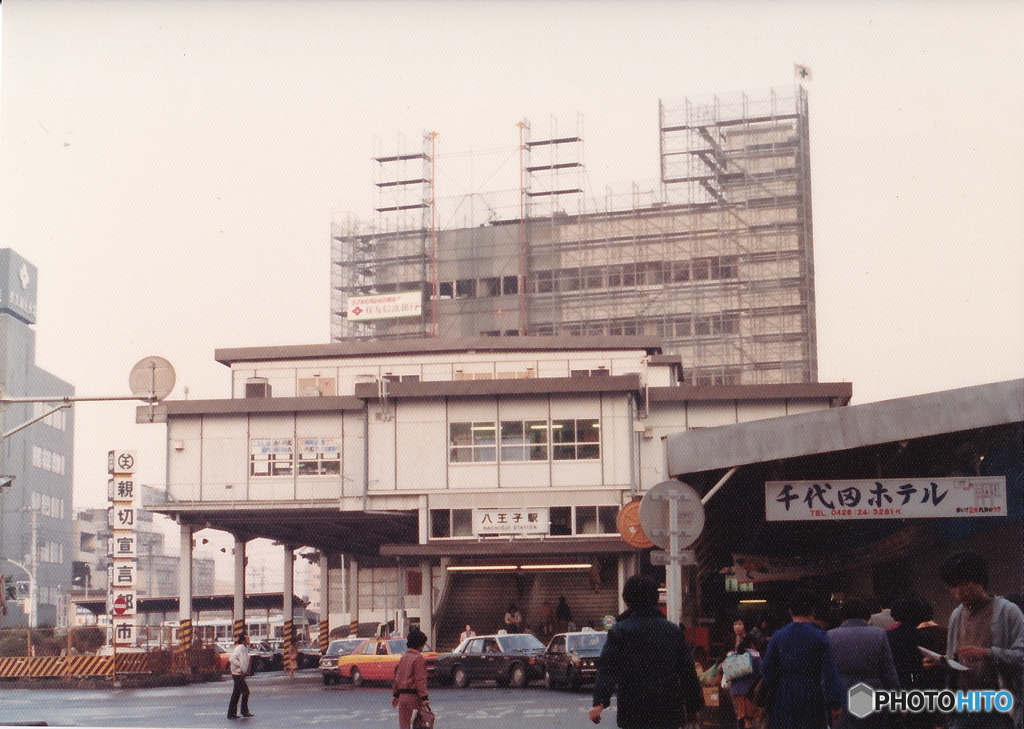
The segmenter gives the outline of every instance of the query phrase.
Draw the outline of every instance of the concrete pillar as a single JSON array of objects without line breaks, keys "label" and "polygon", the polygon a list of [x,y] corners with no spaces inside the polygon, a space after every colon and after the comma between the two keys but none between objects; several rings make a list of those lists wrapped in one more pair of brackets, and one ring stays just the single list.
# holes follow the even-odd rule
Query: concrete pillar
[{"label": "concrete pillar", "polygon": [[193,534],[193,526],[179,523],[180,534],[179,583],[179,647],[186,648],[192,644],[192,600]]},{"label": "concrete pillar", "polygon": [[358,560],[350,557],[348,570],[345,576],[348,585],[347,604],[346,608],[349,616],[350,624],[350,634],[354,636],[360,621],[358,587]]},{"label": "concrete pillar", "polygon": [[331,605],[330,597],[329,556],[326,552],[321,551],[319,562],[319,577],[321,598],[320,605],[320,619],[318,629],[318,646],[322,654],[326,651],[329,645],[329,637],[330,625],[329,620]]},{"label": "concrete pillar", "polygon": [[246,553],[246,542],[237,535],[234,535],[233,556],[233,626],[232,633],[235,640],[244,629],[246,624],[244,607],[245,591],[245,572],[247,564]]},{"label": "concrete pillar", "polygon": [[432,647],[436,645],[433,622],[433,580],[432,565],[430,560],[420,560],[420,570],[422,574],[422,588],[420,600],[420,628],[427,635],[429,643]]},{"label": "concrete pillar", "polygon": [[283,630],[283,646],[285,665],[286,670],[292,671],[297,667],[291,651],[294,640],[294,609],[293,605],[294,585],[294,567],[295,551],[294,547],[286,545],[283,550],[283,583],[282,596],[283,610],[282,614]]},{"label": "concrete pillar", "polygon": [[407,633],[406,606],[405,602],[407,582],[406,565],[399,560],[397,566],[397,585],[395,627],[399,635],[404,635]]}]

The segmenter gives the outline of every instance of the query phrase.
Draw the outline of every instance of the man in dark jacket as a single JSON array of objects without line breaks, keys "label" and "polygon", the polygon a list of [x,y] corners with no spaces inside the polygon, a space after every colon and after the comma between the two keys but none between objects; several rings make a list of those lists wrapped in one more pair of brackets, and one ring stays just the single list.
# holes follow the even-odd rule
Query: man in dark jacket
[{"label": "man in dark jacket", "polygon": [[617,725],[625,729],[678,729],[688,718],[693,719],[703,704],[703,697],[690,649],[679,626],[665,619],[658,609],[658,585],[650,577],[635,575],[625,582],[623,598],[628,608],[609,631],[606,643],[598,660],[592,708],[589,715],[594,724],[600,722],[601,712],[610,705],[611,694],[617,692]]}]

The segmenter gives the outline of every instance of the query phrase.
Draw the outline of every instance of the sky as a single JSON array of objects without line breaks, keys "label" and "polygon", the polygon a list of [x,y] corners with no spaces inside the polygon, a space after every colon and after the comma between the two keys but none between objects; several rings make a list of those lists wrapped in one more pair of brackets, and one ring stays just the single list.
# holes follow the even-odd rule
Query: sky
[{"label": "sky", "polygon": [[[436,131],[439,197],[518,186],[517,122],[528,117],[536,130],[582,130],[589,194],[658,178],[658,100],[794,89],[794,63],[810,67],[809,109],[820,382],[853,382],[854,404],[1021,377],[1024,359],[1024,131],[1024,3],[979,0],[948,2],[593,1],[345,2],[222,0],[9,0],[0,5],[0,247],[12,248],[39,268],[37,363],[89,396],[128,395],[128,371],[142,357],[162,355],[178,372],[173,398],[229,397],[229,370],[213,360],[215,348],[328,342],[330,335],[330,223],[349,215],[372,221],[376,155],[418,150],[424,131]],[[164,485],[164,427],[135,424],[133,403],[82,403],[75,406],[75,507],[104,506],[108,449],[138,450],[140,481]]]}]

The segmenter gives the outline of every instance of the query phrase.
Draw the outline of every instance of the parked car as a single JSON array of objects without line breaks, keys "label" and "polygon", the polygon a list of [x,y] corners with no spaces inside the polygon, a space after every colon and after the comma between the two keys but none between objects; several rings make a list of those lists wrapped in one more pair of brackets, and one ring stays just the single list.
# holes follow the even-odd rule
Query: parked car
[{"label": "parked car", "polygon": [[534,635],[526,633],[509,634],[503,631],[493,635],[473,637],[465,640],[449,654],[444,654],[437,659],[436,675],[443,681],[461,688],[468,686],[471,681],[493,680],[500,686],[524,687],[532,680],[544,677],[543,658],[545,647]]},{"label": "parked car", "polygon": [[[354,686],[360,686],[367,681],[380,681],[391,682],[394,678],[395,669],[400,658],[407,650],[406,640],[398,638],[366,640],[351,653],[338,658],[338,670],[341,677],[349,680]],[[430,649],[428,645],[423,647],[422,653],[426,659],[428,681],[435,674],[435,661],[438,654]]]},{"label": "parked car", "polygon": [[299,669],[318,668],[321,655],[319,645],[311,641],[299,641],[297,644],[297,666]]},{"label": "parked car", "polygon": [[268,641],[252,641],[249,646],[250,666],[252,674],[264,671],[275,671],[283,669],[283,652],[279,650],[275,650]]},{"label": "parked car", "polygon": [[593,683],[596,673],[596,661],[605,644],[607,633],[585,628],[581,631],[557,634],[551,638],[544,656],[545,684],[547,688],[553,689],[560,685],[564,685],[575,692],[585,683]]},{"label": "parked car", "polygon": [[327,651],[319,660],[319,666],[323,677],[324,685],[336,684],[341,682],[341,675],[339,671],[338,662],[340,657],[349,654],[363,643],[364,639],[355,637],[332,640],[329,644]]},{"label": "parked car", "polygon": [[217,657],[218,668],[222,671],[226,672],[230,672],[230,661],[233,645],[224,643],[214,643],[212,647]]}]

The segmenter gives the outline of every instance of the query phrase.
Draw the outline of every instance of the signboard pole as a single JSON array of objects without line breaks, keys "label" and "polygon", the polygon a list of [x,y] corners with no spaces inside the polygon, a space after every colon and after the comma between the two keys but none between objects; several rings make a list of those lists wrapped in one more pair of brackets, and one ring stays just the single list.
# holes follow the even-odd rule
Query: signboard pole
[{"label": "signboard pole", "polygon": [[682,568],[680,551],[679,524],[679,514],[678,501],[681,494],[676,490],[669,490],[669,564],[666,569],[667,607],[667,617],[669,621],[679,624],[681,617],[681,606]]}]

